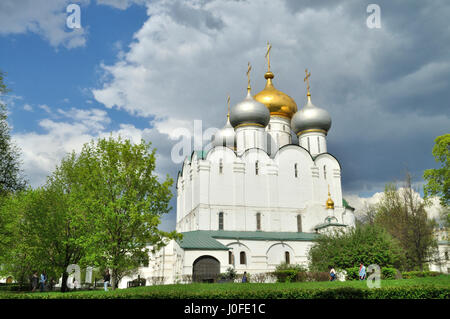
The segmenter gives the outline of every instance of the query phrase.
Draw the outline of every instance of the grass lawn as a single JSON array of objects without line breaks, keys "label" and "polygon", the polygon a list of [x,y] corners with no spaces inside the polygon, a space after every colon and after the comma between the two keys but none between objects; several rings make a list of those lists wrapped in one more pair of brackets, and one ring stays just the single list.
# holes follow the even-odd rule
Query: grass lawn
[{"label": "grass lawn", "polygon": [[441,275],[440,276],[411,279],[391,280],[381,280],[381,289],[368,289],[366,281],[326,282],[273,283],[268,284],[256,283],[246,283],[186,284],[139,287],[105,292],[101,290],[91,291],[81,291],[65,293],[56,292],[38,293],[10,292],[0,291],[0,298],[56,298],[71,299],[98,298],[102,299],[119,298],[131,299],[146,298],[177,299],[191,298],[210,299],[224,298],[229,299],[233,298],[254,299],[262,299],[269,298],[273,299],[310,298],[412,298],[450,298],[450,275]]}]

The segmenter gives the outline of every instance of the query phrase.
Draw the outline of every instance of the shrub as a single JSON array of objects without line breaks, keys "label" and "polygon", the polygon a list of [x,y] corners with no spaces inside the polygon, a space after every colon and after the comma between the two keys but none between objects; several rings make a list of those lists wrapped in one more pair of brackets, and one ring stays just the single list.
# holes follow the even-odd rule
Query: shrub
[{"label": "shrub", "polygon": [[306,273],[308,282],[309,281],[317,281],[315,282],[322,281],[329,281],[329,273],[327,272],[321,272],[315,271],[317,272],[308,272]]},{"label": "shrub", "polygon": [[373,264],[377,264],[381,267],[400,267],[404,254],[399,243],[382,228],[370,225],[353,228],[347,231],[338,231],[327,234],[323,234],[319,237],[309,251],[308,256],[311,270],[326,271],[330,265],[337,269],[344,269],[351,268],[363,261],[366,265]]},{"label": "shrub", "polygon": [[274,272],[273,273],[277,280],[277,282],[293,282],[297,281],[297,274],[300,272],[294,269],[286,269],[284,270],[278,270]]},{"label": "shrub", "polygon": [[276,266],[276,271],[288,270],[303,271],[307,271],[307,270],[303,265],[297,264],[288,264],[284,262]]},{"label": "shrub", "polygon": [[271,275],[267,273],[259,273],[252,276],[252,281],[256,283],[265,283],[269,277]]},{"label": "shrub", "polygon": [[[241,283],[242,282],[243,274],[244,273],[236,275],[236,277],[234,281],[235,282]],[[251,274],[247,272],[246,275],[247,279],[247,283],[250,283],[252,278],[254,278],[250,275]]]},{"label": "shrub", "polygon": [[152,283],[152,285],[162,285],[164,283],[165,279],[163,276],[153,276],[155,277],[151,277],[150,279]]},{"label": "shrub", "polygon": [[233,267],[229,267],[225,273],[220,273],[217,279],[219,281],[224,282],[228,281],[232,282],[233,281],[237,278],[237,274]]},{"label": "shrub", "polygon": [[297,264],[290,264],[282,263],[276,267],[276,269],[271,275],[275,277],[277,282],[292,282],[305,281],[307,280],[307,276],[306,274],[307,270],[303,265]]},{"label": "shrub", "polygon": [[354,267],[350,268],[346,268],[347,275],[346,280],[359,280],[359,267]]},{"label": "shrub", "polygon": [[397,269],[393,268],[387,268],[387,267],[381,269],[381,279],[390,280],[396,279],[400,279],[402,278],[401,275]]},{"label": "shrub", "polygon": [[192,283],[192,275],[183,275],[182,277],[182,281],[185,283]]}]

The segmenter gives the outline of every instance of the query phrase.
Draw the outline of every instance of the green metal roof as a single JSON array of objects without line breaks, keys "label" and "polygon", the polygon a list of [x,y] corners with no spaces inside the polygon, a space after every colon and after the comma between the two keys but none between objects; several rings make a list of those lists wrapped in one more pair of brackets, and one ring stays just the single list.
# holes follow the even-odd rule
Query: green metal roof
[{"label": "green metal roof", "polygon": [[318,234],[313,233],[293,232],[274,232],[252,231],[206,231],[198,230],[200,231],[183,232],[183,238],[179,243],[180,247],[187,250],[193,249],[206,250],[228,250],[229,248],[215,239],[256,240],[289,241],[311,241],[317,238]]},{"label": "green metal roof", "polygon": [[356,209],[352,207],[351,207],[345,199],[343,197],[342,202],[342,204],[344,208],[346,208],[350,209],[354,211]]},{"label": "green metal roof", "polygon": [[211,237],[209,232],[199,231],[193,231],[181,233],[183,236],[182,240],[178,242],[181,248],[188,250],[192,249],[207,250],[228,250],[229,248]]},{"label": "green metal roof", "polygon": [[443,241],[438,241],[438,244],[441,245],[450,245],[450,241],[442,240]]}]

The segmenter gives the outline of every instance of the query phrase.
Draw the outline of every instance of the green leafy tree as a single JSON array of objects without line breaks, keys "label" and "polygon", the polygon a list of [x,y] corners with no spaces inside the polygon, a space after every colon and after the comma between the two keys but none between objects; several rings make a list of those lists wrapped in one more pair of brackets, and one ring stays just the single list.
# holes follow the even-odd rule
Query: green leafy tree
[{"label": "green leafy tree", "polygon": [[427,183],[424,187],[424,194],[426,199],[432,196],[439,196],[441,205],[444,206],[449,206],[450,200],[450,134],[444,134],[446,135],[438,136],[435,140],[435,144],[433,148],[432,153],[435,158],[436,162],[440,163],[442,167],[435,169],[427,169],[424,173],[424,178]]},{"label": "green leafy tree", "polygon": [[170,190],[173,180],[167,176],[165,181],[160,182],[155,172],[155,149],[151,150],[150,144],[142,140],[140,144],[132,144],[129,140],[115,139],[111,137],[86,144],[78,158],[78,162],[81,168],[78,175],[80,181],[75,192],[80,196],[78,200],[87,214],[87,219],[93,230],[83,241],[87,251],[86,262],[99,267],[111,269],[112,287],[116,287],[121,278],[141,265],[144,260],[148,260],[148,246],[158,249],[163,246],[168,239],[178,238],[176,232],[167,233],[158,229],[161,216],[170,211],[169,201],[172,195]]},{"label": "green leafy tree", "polygon": [[423,270],[428,262],[436,261],[437,255],[437,243],[434,234],[435,222],[429,218],[426,209],[427,202],[421,200],[419,195],[412,187],[411,180],[411,176],[407,173],[404,187],[400,189],[394,184],[387,184],[383,196],[377,207],[377,212],[375,218],[375,223],[385,229],[395,238],[399,241],[405,253],[405,263],[403,267],[407,270],[414,270],[418,269]]},{"label": "green leafy tree", "polygon": [[402,263],[403,254],[399,243],[382,228],[370,225],[362,225],[345,231],[341,230],[321,235],[309,252],[308,258],[310,264],[309,266],[312,271],[328,271],[328,266],[332,266],[336,268],[350,268],[358,266],[360,262],[367,264],[377,264],[381,267],[399,267]]},{"label": "green leafy tree", "polygon": [[62,164],[49,179],[45,186],[35,189],[29,189],[13,196],[2,209],[2,216],[6,216],[5,210],[9,210],[8,223],[11,230],[8,237],[9,247],[5,254],[6,258],[2,262],[5,271],[11,274],[21,283],[26,281],[33,271],[46,272],[48,279],[52,277],[56,280],[62,276],[62,282],[61,291],[66,292],[68,274],[66,270],[69,265],[79,263],[84,256],[84,248],[80,240],[82,235],[90,231],[84,213],[73,199],[67,177],[67,166],[72,165],[70,157],[63,160]]},{"label": "green leafy tree", "polygon": [[43,261],[43,267],[53,274],[57,278],[62,277],[62,282],[61,291],[67,291],[67,279],[69,275],[67,272],[67,267],[72,264],[80,264],[85,256],[85,250],[82,239],[92,231],[85,212],[79,201],[80,194],[76,194],[77,186],[80,182],[79,174],[80,166],[77,160],[75,152],[66,156],[61,162],[54,172],[48,179],[46,185],[41,189],[42,195],[38,199],[40,200],[39,207],[35,207],[28,210],[27,215],[27,233],[31,235],[39,236],[37,256]]},{"label": "green leafy tree", "polygon": [[20,285],[23,289],[28,283],[29,277],[33,268],[32,263],[32,255],[23,240],[24,235],[20,226],[20,222],[23,221],[23,214],[28,198],[25,192],[9,193],[3,196],[2,204],[0,207],[0,266],[0,276],[12,276]]},{"label": "green leafy tree", "polygon": [[[20,166],[20,159],[19,161],[20,153],[16,145],[11,141],[10,130],[7,120],[7,110],[6,105],[0,103],[0,197],[8,193],[23,189],[25,186],[25,181],[21,175]],[[4,95],[9,91],[4,83],[4,73],[0,70],[0,97]]]}]

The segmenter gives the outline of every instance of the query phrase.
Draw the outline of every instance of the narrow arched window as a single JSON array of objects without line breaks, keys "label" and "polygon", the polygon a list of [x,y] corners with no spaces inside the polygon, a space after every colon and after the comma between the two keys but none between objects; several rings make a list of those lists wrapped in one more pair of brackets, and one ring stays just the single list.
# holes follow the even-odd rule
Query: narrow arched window
[{"label": "narrow arched window", "polygon": [[324,175],[324,179],[327,179],[326,165],[323,166]]},{"label": "narrow arched window", "polygon": [[224,219],[223,212],[220,212],[219,215],[219,224],[218,226],[219,230],[223,230],[224,228]]},{"label": "narrow arched window", "polygon": [[229,264],[233,264],[234,263],[233,259],[233,255],[232,251],[229,251],[228,254],[228,258]]},{"label": "narrow arched window", "polygon": [[290,254],[287,250],[285,253],[285,260],[286,264],[290,264]]},{"label": "narrow arched window", "polygon": [[295,178],[298,178],[298,165],[296,162],[294,166]]},{"label": "narrow arched window", "polygon": [[246,256],[245,252],[241,251],[240,254],[240,264],[246,264]]},{"label": "narrow arched window", "polygon": [[222,174],[223,172],[223,161],[224,160],[220,159],[219,164],[219,174]]},{"label": "narrow arched window", "polygon": [[261,230],[261,213],[258,212],[256,215],[256,228],[258,231]]},{"label": "narrow arched window", "polygon": [[320,152],[320,140],[318,135],[317,137],[318,151],[319,154]]},{"label": "narrow arched window", "polygon": [[298,232],[302,232],[302,222],[301,215],[297,215],[297,230]]},{"label": "narrow arched window", "polygon": [[283,131],[286,131],[286,125],[283,125]]},{"label": "narrow arched window", "polygon": [[307,137],[307,143],[308,151],[310,151],[310,139],[311,138]]},{"label": "narrow arched window", "polygon": [[256,161],[255,164],[255,175],[258,175],[259,173],[259,161]]}]

